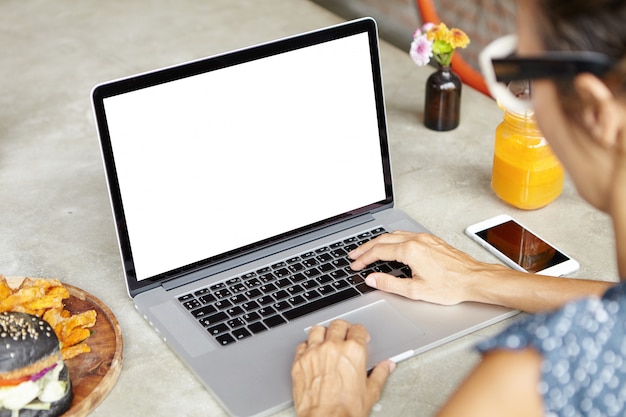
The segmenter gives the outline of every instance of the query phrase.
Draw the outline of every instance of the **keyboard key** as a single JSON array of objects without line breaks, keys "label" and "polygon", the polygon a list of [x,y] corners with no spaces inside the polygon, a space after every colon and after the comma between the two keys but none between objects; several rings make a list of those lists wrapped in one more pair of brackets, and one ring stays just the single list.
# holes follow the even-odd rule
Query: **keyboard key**
[{"label": "keyboard key", "polygon": [[348,276],[348,274],[345,270],[341,269],[337,269],[339,270],[332,271],[329,275],[331,278],[335,280],[343,278]]},{"label": "keyboard key", "polygon": [[252,333],[245,328],[242,327],[232,331],[233,336],[238,340],[241,340],[252,335]]},{"label": "keyboard key", "polygon": [[221,344],[223,346],[225,346],[232,343],[236,341],[230,334],[226,333],[216,337],[217,342]]},{"label": "keyboard key", "polygon": [[274,298],[268,295],[257,299],[256,301],[260,304],[263,305],[265,305],[273,303],[275,300]]},{"label": "keyboard key", "polygon": [[237,277],[230,279],[225,282],[226,286],[231,286],[237,283],[240,283],[241,281],[242,280],[238,277]]},{"label": "keyboard key", "polygon": [[235,306],[237,307],[233,307],[226,310],[226,313],[231,317],[236,317],[244,313],[244,311],[241,307]]},{"label": "keyboard key", "polygon": [[216,308],[211,305],[210,305],[191,311],[192,315],[196,318],[200,318],[211,314],[216,312],[217,310]]},{"label": "keyboard key", "polygon": [[248,289],[243,283],[238,283],[230,287],[231,292],[236,293],[234,294],[242,292]]},{"label": "keyboard key", "polygon": [[282,288],[284,288],[291,285],[292,283],[288,278],[284,278],[277,281],[276,282],[277,287]]},{"label": "keyboard key", "polygon": [[188,294],[178,297],[178,299],[181,303],[192,299],[194,298],[194,295],[192,294]]},{"label": "keyboard key", "polygon": [[259,280],[263,283],[268,283],[275,280],[276,278],[273,274],[269,273],[267,273],[259,276]]},{"label": "keyboard key", "polygon": [[288,264],[293,264],[298,262],[302,259],[298,256],[290,258],[285,262]]},{"label": "keyboard key", "polygon": [[247,291],[244,293],[247,298],[248,296],[248,299],[255,299],[263,294],[259,289],[256,288],[248,291]]},{"label": "keyboard key", "polygon": [[253,288],[258,286],[261,285],[261,281],[257,278],[255,277],[251,279],[246,281],[245,280],[245,285],[249,288]]},{"label": "keyboard key", "polygon": [[196,299],[194,298],[184,302],[183,305],[187,310],[192,310],[197,308],[201,306],[200,302]]},{"label": "keyboard key", "polygon": [[224,310],[233,306],[233,304],[228,300],[220,300],[214,304],[215,308],[216,308],[219,310]]},{"label": "keyboard key", "polygon": [[264,320],[263,321],[264,324],[270,328],[275,327],[281,324],[286,323],[286,320],[282,317],[278,315],[276,315],[271,317]]},{"label": "keyboard key", "polygon": [[234,304],[239,304],[244,302],[248,300],[244,294],[238,294],[228,299]]},{"label": "keyboard key", "polygon": [[256,312],[250,312],[252,313],[244,314],[242,317],[247,323],[251,323],[256,321],[260,319],[262,317]]},{"label": "keyboard key", "polygon": [[350,285],[346,280],[342,279],[341,280],[335,281],[331,284],[333,287],[334,288],[339,291],[340,290],[344,288],[349,287]]},{"label": "keyboard key", "polygon": [[208,327],[228,319],[228,315],[224,312],[220,312],[210,316],[202,318],[198,321],[205,327]]},{"label": "keyboard key", "polygon": [[229,320],[227,323],[229,327],[233,329],[238,328],[245,325],[246,324],[245,321],[241,318],[234,318],[236,319]]},{"label": "keyboard key", "polygon": [[324,275],[317,277],[315,280],[321,284],[326,284],[334,281],[333,277],[329,275]]},{"label": "keyboard key", "polygon": [[364,279],[358,275],[354,274],[355,275],[351,275],[345,279],[352,285],[356,285],[361,283],[364,282]]},{"label": "keyboard key", "polygon": [[303,261],[302,263],[305,268],[311,268],[319,264],[319,261],[315,258],[308,258],[304,260]]},{"label": "keyboard key", "polygon": [[327,295],[335,292],[335,291],[332,285],[328,284],[318,288],[317,290],[322,296],[326,296]]},{"label": "keyboard key", "polygon": [[270,316],[276,313],[276,312],[271,306],[267,306],[258,310],[258,312],[261,316],[266,317]]},{"label": "keyboard key", "polygon": [[241,307],[246,311],[251,311],[256,309],[260,307],[260,305],[255,301],[251,301],[241,304]]},{"label": "keyboard key", "polygon": [[292,297],[287,300],[291,305],[296,306],[301,304],[305,302],[307,300],[300,295],[296,295],[295,297]]},{"label": "keyboard key", "polygon": [[344,248],[348,253],[352,251],[358,247],[359,245],[355,243],[349,243],[351,244],[347,244]]},{"label": "keyboard key", "polygon": [[228,331],[229,330],[228,326],[224,323],[220,323],[220,324],[207,328],[207,331],[213,336],[215,336]]},{"label": "keyboard key", "polygon": [[312,279],[302,283],[301,286],[306,290],[308,290],[316,287],[320,285],[319,284],[316,280]]},{"label": "keyboard key", "polygon": [[361,292],[362,294],[366,294],[368,293],[377,290],[374,288],[369,286],[363,282],[364,283],[358,284],[355,288]]},{"label": "keyboard key", "polygon": [[217,298],[219,299],[227,297],[232,295],[232,294],[230,290],[226,288],[221,288],[223,289],[220,289],[214,293]]},{"label": "keyboard key", "polygon": [[271,293],[277,290],[278,289],[275,285],[270,283],[271,284],[267,284],[260,287],[259,288],[262,293],[267,294]]},{"label": "keyboard key", "polygon": [[279,301],[273,305],[273,308],[278,311],[282,311],[286,309],[291,308],[291,305],[286,301]]},{"label": "keyboard key", "polygon": [[267,330],[267,327],[261,322],[256,322],[249,325],[248,328],[253,334],[257,334]]},{"label": "keyboard key", "polygon": [[292,320],[323,308],[360,295],[358,291],[353,288],[347,288],[347,289],[324,298],[319,298],[307,304],[304,304],[293,309],[283,313],[288,320]]},{"label": "keyboard key", "polygon": [[321,296],[316,290],[312,290],[304,293],[301,295],[308,301],[310,301],[320,297]]},{"label": "keyboard key", "polygon": [[295,263],[289,266],[288,268],[291,273],[296,273],[305,269],[304,265],[303,264],[298,262],[299,263]]},{"label": "keyboard key", "polygon": [[282,278],[290,275],[290,273],[288,269],[286,268],[282,268],[275,271],[274,270],[274,275],[278,278]]},{"label": "keyboard key", "polygon": [[319,262],[324,263],[331,261],[333,258],[331,254],[329,253],[325,253],[323,254],[322,254],[316,258]]},{"label": "keyboard key", "polygon": [[351,237],[350,237],[344,240],[344,244],[348,244],[356,242],[359,239],[355,236]]},{"label": "keyboard key", "polygon": [[273,296],[276,300],[280,300],[289,297],[290,295],[287,291],[283,290],[280,290],[273,294]]},{"label": "keyboard key", "polygon": [[309,278],[311,278],[319,275],[322,273],[316,268],[312,268],[305,271],[304,270],[304,275]]},{"label": "keyboard key", "polygon": [[210,294],[206,294],[199,297],[199,301],[203,304],[208,304],[215,301],[216,300],[215,296],[209,293]]},{"label": "keyboard key", "polygon": [[245,274],[242,277],[243,280],[247,280],[257,276],[255,272],[250,272]]},{"label": "keyboard key", "polygon": [[210,292],[211,291],[207,288],[203,288],[195,292],[194,293],[195,296],[199,297],[206,294]]},{"label": "keyboard key", "polygon": [[333,260],[331,263],[337,268],[342,268],[350,265],[350,262],[345,258],[340,258]]},{"label": "keyboard key", "polygon": [[297,273],[291,277],[291,280],[295,283],[297,283],[306,280],[307,278],[304,274],[300,273]]},{"label": "keyboard key", "polygon": [[296,285],[293,286],[287,289],[287,291],[290,295],[294,295],[303,292],[304,290],[301,286],[296,284]]}]

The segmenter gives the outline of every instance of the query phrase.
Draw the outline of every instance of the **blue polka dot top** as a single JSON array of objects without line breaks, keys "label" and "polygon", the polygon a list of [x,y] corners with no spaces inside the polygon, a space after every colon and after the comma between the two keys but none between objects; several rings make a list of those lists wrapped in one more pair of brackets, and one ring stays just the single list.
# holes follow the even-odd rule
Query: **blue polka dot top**
[{"label": "blue polka dot top", "polygon": [[526,316],[497,336],[478,345],[477,349],[483,353],[493,349],[522,349],[532,345],[543,357],[541,372],[542,377],[537,390],[543,397],[546,416],[552,417],[607,416],[626,416],[626,283],[621,283],[608,290],[602,298],[587,298],[567,304],[562,308],[553,312]]}]

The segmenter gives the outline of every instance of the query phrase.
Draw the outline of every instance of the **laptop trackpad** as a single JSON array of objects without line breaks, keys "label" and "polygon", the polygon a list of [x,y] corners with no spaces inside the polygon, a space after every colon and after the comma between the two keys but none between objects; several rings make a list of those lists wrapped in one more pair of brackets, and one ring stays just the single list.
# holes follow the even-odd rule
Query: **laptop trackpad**
[{"label": "laptop trackpad", "polygon": [[[418,339],[425,333],[395,309],[385,300],[381,300],[373,304],[358,309],[319,324],[326,326],[334,319],[342,319],[354,324],[363,324],[367,329],[371,337],[371,341],[368,345],[368,368],[372,367],[382,360],[398,356],[418,346]],[[409,354],[404,360],[413,355]],[[307,333],[309,328],[305,329]]]}]

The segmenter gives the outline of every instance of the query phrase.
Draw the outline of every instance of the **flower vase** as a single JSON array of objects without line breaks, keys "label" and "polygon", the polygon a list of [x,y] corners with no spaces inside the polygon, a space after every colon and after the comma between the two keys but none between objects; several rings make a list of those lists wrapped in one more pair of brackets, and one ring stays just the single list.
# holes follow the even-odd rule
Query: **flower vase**
[{"label": "flower vase", "polygon": [[429,76],[426,83],[425,94],[424,123],[427,128],[438,131],[446,131],[454,129],[459,125],[462,82],[458,76],[451,70],[449,66],[440,66],[438,70]]}]

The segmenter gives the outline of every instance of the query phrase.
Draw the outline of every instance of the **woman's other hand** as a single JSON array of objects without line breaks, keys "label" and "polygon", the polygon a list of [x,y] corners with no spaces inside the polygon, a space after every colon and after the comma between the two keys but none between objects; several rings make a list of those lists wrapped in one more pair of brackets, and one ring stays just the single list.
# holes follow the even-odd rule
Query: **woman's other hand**
[{"label": "woman's other hand", "polygon": [[335,416],[365,417],[379,398],[384,384],[395,367],[392,361],[384,361],[377,365],[368,377],[366,366],[367,347],[370,337],[366,329],[360,324],[353,325],[343,320],[335,320],[327,327],[315,326],[310,329],[307,341],[297,347],[292,370],[294,404],[298,417]]}]

